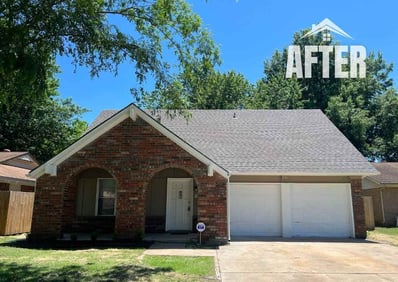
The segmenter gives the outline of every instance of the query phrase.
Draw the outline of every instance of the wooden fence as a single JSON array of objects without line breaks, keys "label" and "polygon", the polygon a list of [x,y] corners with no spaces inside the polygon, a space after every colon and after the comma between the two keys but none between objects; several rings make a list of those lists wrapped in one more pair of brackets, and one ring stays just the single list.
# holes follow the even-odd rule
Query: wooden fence
[{"label": "wooden fence", "polygon": [[363,196],[364,209],[365,217],[365,223],[368,231],[369,230],[374,230],[375,228],[374,212],[373,205],[373,201],[371,196]]},{"label": "wooden fence", "polygon": [[0,235],[8,235],[21,233],[30,232],[32,219],[34,198],[34,193],[28,192],[6,191],[8,192],[0,192]]}]

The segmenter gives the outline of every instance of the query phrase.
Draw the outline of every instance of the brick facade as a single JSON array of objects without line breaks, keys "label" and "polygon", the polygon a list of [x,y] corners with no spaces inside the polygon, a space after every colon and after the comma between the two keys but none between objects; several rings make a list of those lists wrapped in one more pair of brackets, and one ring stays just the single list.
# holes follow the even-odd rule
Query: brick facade
[{"label": "brick facade", "polygon": [[163,169],[175,167],[182,168],[192,175],[198,188],[198,220],[207,223],[205,238],[227,241],[227,194],[226,190],[227,180],[216,173],[211,177],[207,177],[207,167],[144,121],[140,119],[134,121],[127,119],[75,154],[58,166],[57,176],[43,175],[37,179],[35,201],[32,228],[32,238],[46,238],[59,236],[65,228],[76,220],[75,209],[78,178],[80,173],[89,168],[102,168],[111,174],[117,183],[117,191],[115,225],[115,232],[119,238],[132,238],[139,232],[143,232],[145,225],[145,200],[147,186],[153,176]]},{"label": "brick facade", "polygon": [[364,206],[362,196],[362,182],[361,178],[352,178],[351,181],[351,190],[353,207],[353,211],[355,230],[355,238],[361,239],[365,239],[367,235],[367,231],[366,227],[365,220]]}]

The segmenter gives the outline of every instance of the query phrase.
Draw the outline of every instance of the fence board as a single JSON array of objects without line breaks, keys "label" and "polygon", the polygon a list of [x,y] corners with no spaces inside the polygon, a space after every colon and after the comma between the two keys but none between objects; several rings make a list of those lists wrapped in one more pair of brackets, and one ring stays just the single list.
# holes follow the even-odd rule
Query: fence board
[{"label": "fence board", "polygon": [[34,197],[34,193],[30,192],[8,191],[10,192],[0,192],[0,235],[8,235],[21,233],[30,232],[31,224],[32,220]]},{"label": "fence board", "polygon": [[365,217],[365,223],[368,231],[369,230],[374,230],[375,228],[374,212],[373,205],[373,201],[371,196],[363,196],[364,207]]}]

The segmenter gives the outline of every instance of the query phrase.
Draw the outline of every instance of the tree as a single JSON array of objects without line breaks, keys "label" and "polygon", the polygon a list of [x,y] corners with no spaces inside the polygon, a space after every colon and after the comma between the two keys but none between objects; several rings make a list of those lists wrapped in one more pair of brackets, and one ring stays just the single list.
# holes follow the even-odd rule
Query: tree
[{"label": "tree", "polygon": [[[312,79],[285,78],[287,55],[286,49],[281,52],[277,50],[270,60],[266,61],[264,67],[264,76],[256,85],[255,93],[249,105],[258,108],[275,108],[279,109],[292,108],[318,108],[322,110],[357,148],[371,160],[398,160],[398,129],[397,125],[398,113],[398,93],[393,87],[393,81],[390,77],[392,65],[386,63],[381,54],[370,53],[366,60],[366,77],[359,79],[342,79],[334,78],[334,53],[330,54],[329,68],[330,78],[322,78],[322,58],[318,58],[318,64],[312,66]],[[322,42],[320,34],[310,37],[303,37],[306,31],[302,31],[294,34],[293,44],[301,46],[302,58],[304,58],[304,45],[323,45],[328,43]],[[336,47],[337,43],[332,40],[329,44]]]},{"label": "tree", "polygon": [[[185,116],[188,120],[190,116],[189,111],[181,111],[181,107],[169,107],[170,104],[166,101],[172,97],[178,95],[186,100],[187,109],[235,109],[245,107],[253,93],[253,87],[247,79],[241,74],[231,71],[223,73],[210,70],[205,71],[203,67],[200,72],[189,76],[178,76],[171,86],[165,88],[157,89],[145,97],[144,105],[153,105],[154,101],[157,100],[155,109],[168,109],[169,115],[179,114]],[[156,100],[156,96],[161,98]]]},{"label": "tree", "polygon": [[371,155],[373,159],[379,159],[389,161],[398,161],[398,94],[396,90],[391,88],[384,93],[376,98],[374,102],[374,110],[375,122],[369,133],[369,138],[372,145],[371,150]]},{"label": "tree", "polygon": [[23,151],[27,150],[33,154],[39,162],[45,162],[81,136],[87,127],[87,123],[80,119],[80,115],[86,111],[72,103],[71,99],[60,99],[56,90],[58,87],[58,81],[54,78],[56,69],[53,65],[47,72],[47,78],[44,91],[45,95],[37,97],[34,93],[28,93],[29,88],[25,90],[22,95],[19,91],[14,95],[3,96],[4,102],[0,104],[0,149],[10,149],[13,151]]},{"label": "tree", "polygon": [[253,87],[242,74],[235,73],[234,71],[230,71],[225,73],[216,72],[211,75],[203,82],[199,82],[197,86],[190,92],[192,94],[189,96],[190,102],[190,108],[197,109],[236,109],[244,106],[248,97],[252,94]]},{"label": "tree", "polygon": [[[103,71],[111,71],[117,74],[119,65],[126,61],[134,65],[135,79],[142,84],[149,75],[154,78],[156,89],[167,87],[173,83],[173,73],[188,75],[195,70],[197,65],[206,65],[210,67],[219,62],[218,51],[206,30],[202,28],[200,18],[192,12],[188,4],[183,0],[121,0],[107,1],[95,0],[91,1],[81,0],[5,0],[0,2],[0,83],[1,91],[0,102],[5,103],[7,95],[14,95],[18,92],[22,95],[31,94],[35,96],[45,95],[48,68],[57,54],[73,57],[75,66],[87,66],[93,76],[97,76]],[[184,105],[185,101],[178,94],[167,100],[169,104]],[[174,54],[173,64],[167,63],[162,58],[166,49],[169,54]],[[141,88],[131,90],[138,100],[147,93]],[[123,31],[114,23],[119,21],[129,23],[128,32]]]},{"label": "tree", "polygon": [[286,56],[278,51],[276,51],[270,60],[265,62],[264,67],[264,78],[258,81],[254,90],[254,94],[247,100],[246,107],[259,109],[263,108],[276,109],[289,109],[302,108],[304,103],[302,97],[302,87],[296,78],[290,79],[285,79],[285,70],[284,68]]}]

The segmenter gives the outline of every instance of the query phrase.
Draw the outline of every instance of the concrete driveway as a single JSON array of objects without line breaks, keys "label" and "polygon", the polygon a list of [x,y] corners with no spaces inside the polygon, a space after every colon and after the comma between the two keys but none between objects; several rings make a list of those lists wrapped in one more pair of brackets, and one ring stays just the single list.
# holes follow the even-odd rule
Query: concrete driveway
[{"label": "concrete driveway", "polygon": [[358,240],[336,241],[322,241],[315,242],[292,240],[288,241],[249,241],[233,242],[229,245],[223,246],[217,251],[218,260],[222,281],[339,281],[398,281],[398,247],[366,241]]}]

